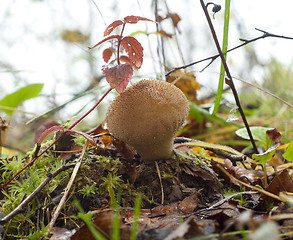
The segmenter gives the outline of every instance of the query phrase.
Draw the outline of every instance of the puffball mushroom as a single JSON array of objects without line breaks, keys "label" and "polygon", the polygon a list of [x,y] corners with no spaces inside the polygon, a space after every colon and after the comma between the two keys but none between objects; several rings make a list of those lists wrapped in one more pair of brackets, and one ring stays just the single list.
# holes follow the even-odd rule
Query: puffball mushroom
[{"label": "puffball mushroom", "polygon": [[161,159],[166,159],[173,156],[173,140],[177,131],[181,127],[188,115],[189,111],[189,106],[188,101],[183,92],[178,88],[172,84],[161,80],[142,80],[127,88],[119,95],[115,98],[108,108],[106,116],[106,121],[108,129],[112,135],[122,141],[131,145],[138,152],[141,157],[142,161],[149,163]]}]

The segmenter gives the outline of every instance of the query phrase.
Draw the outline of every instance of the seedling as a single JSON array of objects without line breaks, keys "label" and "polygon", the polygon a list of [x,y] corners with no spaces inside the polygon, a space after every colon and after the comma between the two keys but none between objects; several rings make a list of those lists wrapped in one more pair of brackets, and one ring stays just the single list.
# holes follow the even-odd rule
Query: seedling
[{"label": "seedling", "polygon": [[[127,86],[129,81],[133,74],[133,68],[137,70],[141,67],[143,60],[143,48],[139,42],[135,38],[131,36],[123,36],[124,31],[126,24],[135,24],[139,21],[153,21],[149,19],[137,16],[127,16],[122,20],[118,20],[109,25],[104,32],[104,39],[92,47],[89,47],[90,50],[97,47],[103,43],[108,41],[115,40],[117,41],[117,47],[116,51],[113,47],[107,48],[103,51],[103,58],[106,63],[110,63],[108,65],[104,65],[102,70],[111,88],[113,89],[115,88],[117,92],[121,93]],[[122,25],[121,31],[119,35],[110,35],[117,27]],[[120,51],[122,47],[127,55],[121,55]],[[116,52],[116,57],[113,61],[109,62],[111,58]],[[117,65],[113,64],[117,60]],[[122,65],[121,62],[126,62]]]}]

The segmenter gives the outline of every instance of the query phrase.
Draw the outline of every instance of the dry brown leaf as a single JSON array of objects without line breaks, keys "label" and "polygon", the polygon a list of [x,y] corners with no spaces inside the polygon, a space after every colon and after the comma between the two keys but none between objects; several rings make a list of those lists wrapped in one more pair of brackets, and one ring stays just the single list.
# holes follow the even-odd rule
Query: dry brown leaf
[{"label": "dry brown leaf", "polygon": [[188,97],[188,98],[194,102],[197,102],[197,92],[200,88],[200,86],[198,82],[196,82],[196,77],[195,77],[193,72],[189,72],[187,73],[184,71],[177,70],[168,76],[167,79],[168,82],[173,83],[185,93]]}]

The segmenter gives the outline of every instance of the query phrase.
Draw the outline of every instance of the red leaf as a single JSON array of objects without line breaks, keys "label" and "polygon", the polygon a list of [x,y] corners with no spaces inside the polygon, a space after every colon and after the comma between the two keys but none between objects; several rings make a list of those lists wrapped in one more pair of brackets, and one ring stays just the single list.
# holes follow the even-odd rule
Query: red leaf
[{"label": "red leaf", "polygon": [[143,48],[141,45],[135,38],[131,37],[125,37],[121,40],[121,44],[127,53],[131,61],[136,67],[136,69],[139,69],[141,67],[143,59]]},{"label": "red leaf", "polygon": [[123,21],[119,20],[115,21],[108,26],[104,32],[104,37],[110,34],[114,29],[123,24]]},{"label": "red leaf", "polygon": [[105,66],[104,66],[102,70],[103,70],[103,74],[105,75],[106,79],[109,84],[111,88],[116,88],[117,92],[122,92],[126,87],[133,74],[133,70],[131,65],[129,64],[121,64],[113,67]]},{"label": "red leaf", "polygon": [[172,34],[170,34],[168,33],[163,30],[160,30],[155,33],[157,33],[164,37],[172,38]]},{"label": "red leaf", "polygon": [[149,21],[154,22],[154,21],[147,18],[142,17],[138,16],[135,16],[131,15],[133,16],[128,16],[124,18],[124,21],[131,24],[134,24],[141,20],[144,21]]},{"label": "red leaf", "polygon": [[108,63],[108,62],[110,59],[113,53],[113,48],[108,48],[104,50],[103,53],[103,58],[106,63]]},{"label": "red leaf", "polygon": [[110,40],[115,38],[119,40],[120,38],[121,40],[121,36],[119,35],[112,35],[110,36],[106,38],[105,38],[98,43],[92,47],[87,47],[90,49],[92,49],[98,46],[106,41]]},{"label": "red leaf", "polygon": [[39,145],[43,142],[45,138],[49,136],[51,134],[61,130],[62,131],[64,132],[64,127],[62,126],[53,126],[49,128],[44,131],[39,137],[37,141],[38,146]]},{"label": "red leaf", "polygon": [[181,19],[178,14],[174,13],[171,14],[171,12],[168,16],[170,17],[172,21],[175,28],[176,28],[178,24],[181,20]]},{"label": "red leaf", "polygon": [[279,131],[275,128],[274,128],[270,130],[265,131],[267,132],[266,133],[269,138],[273,143],[274,144],[282,143],[281,142],[282,137]]},{"label": "red leaf", "polygon": [[138,70],[137,66],[132,62],[128,56],[123,55],[120,57],[120,61],[127,63],[131,65],[137,70]]},{"label": "red leaf", "polygon": [[124,90],[127,86],[129,82],[129,78],[125,78],[120,84],[120,85],[115,88],[118,93],[120,93],[124,91]]}]

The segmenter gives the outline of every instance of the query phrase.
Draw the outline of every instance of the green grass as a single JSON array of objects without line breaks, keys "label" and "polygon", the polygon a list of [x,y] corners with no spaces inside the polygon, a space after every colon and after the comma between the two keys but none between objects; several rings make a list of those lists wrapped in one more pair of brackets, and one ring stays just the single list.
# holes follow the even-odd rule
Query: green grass
[{"label": "green grass", "polygon": [[[226,54],[228,46],[228,36],[229,28],[230,10],[230,0],[225,0],[225,6],[224,25],[223,36],[222,51],[224,55],[224,56],[226,60]],[[221,64],[220,74],[218,88],[216,97],[215,102],[214,110],[213,111],[213,115],[215,115],[218,111],[220,104],[222,94],[223,90],[224,82],[225,70],[223,64]]]}]

